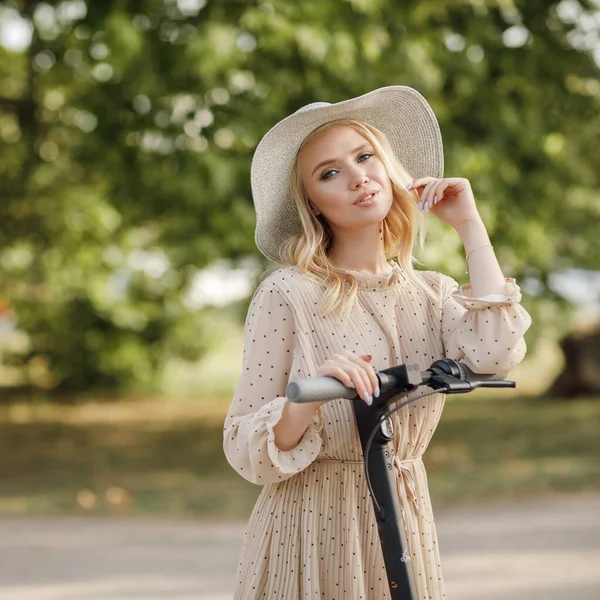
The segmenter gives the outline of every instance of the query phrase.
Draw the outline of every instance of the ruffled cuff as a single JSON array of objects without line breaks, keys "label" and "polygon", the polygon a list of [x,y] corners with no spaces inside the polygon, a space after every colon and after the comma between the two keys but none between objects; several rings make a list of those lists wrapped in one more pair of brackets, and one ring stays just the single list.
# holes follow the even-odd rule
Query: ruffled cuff
[{"label": "ruffled cuff", "polygon": [[471,283],[460,286],[458,290],[454,291],[451,295],[460,305],[469,310],[480,310],[504,305],[519,304],[522,298],[522,294],[515,278],[505,278],[506,286],[506,294],[491,294],[478,298],[473,297]]},{"label": "ruffled cuff", "polygon": [[322,415],[320,410],[316,411],[311,423],[296,446],[288,451],[282,451],[276,446],[275,441],[274,427],[281,420],[284,404],[288,400],[284,397],[279,397],[270,403],[270,414],[266,424],[268,433],[267,446],[269,457],[275,467],[283,474],[295,474],[305,469],[318,457],[323,441],[321,435],[323,427]]}]

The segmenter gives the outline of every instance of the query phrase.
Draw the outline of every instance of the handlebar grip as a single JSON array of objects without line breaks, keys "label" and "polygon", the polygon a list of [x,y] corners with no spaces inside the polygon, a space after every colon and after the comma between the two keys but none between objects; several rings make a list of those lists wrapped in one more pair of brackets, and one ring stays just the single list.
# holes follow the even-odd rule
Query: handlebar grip
[{"label": "handlebar grip", "polygon": [[355,398],[357,394],[355,390],[347,387],[338,379],[331,377],[313,377],[290,382],[286,388],[286,397],[291,401],[297,403],[324,401],[340,398],[351,399]]}]

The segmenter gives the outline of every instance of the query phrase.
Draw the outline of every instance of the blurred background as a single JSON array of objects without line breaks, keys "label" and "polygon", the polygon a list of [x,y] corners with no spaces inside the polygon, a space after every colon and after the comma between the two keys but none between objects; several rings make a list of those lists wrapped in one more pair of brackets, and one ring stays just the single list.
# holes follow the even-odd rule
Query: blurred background
[{"label": "blurred background", "polygon": [[[337,102],[388,84],[415,86],[429,101],[439,119],[446,153],[446,175],[469,177],[505,275],[518,278],[532,322],[527,359],[513,374],[518,390],[451,398],[425,458],[434,506],[598,492],[600,481],[600,1],[371,0],[144,0],[64,1],[0,0],[0,455],[0,516],[100,515],[246,520],[260,489],[242,480],[227,464],[222,453],[222,425],[241,367],[243,325],[249,296],[269,265],[256,249],[249,172],[254,147],[271,125],[313,100]],[[466,282],[464,254],[457,233],[431,218],[426,248],[417,255],[424,265]]]}]

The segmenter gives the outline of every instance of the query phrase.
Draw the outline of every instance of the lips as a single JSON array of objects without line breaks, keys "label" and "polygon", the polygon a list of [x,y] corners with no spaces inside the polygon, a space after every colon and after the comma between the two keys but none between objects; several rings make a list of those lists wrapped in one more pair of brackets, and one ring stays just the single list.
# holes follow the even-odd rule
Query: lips
[{"label": "lips", "polygon": [[357,200],[352,204],[359,206],[365,205],[369,205],[373,203],[379,191],[375,190],[376,191],[371,191],[361,194]]}]

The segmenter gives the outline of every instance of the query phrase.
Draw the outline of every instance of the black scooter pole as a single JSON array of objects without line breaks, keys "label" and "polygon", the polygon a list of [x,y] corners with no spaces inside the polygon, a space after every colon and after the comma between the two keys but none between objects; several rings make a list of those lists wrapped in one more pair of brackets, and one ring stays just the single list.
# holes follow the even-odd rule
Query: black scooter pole
[{"label": "black scooter pole", "polygon": [[[386,419],[379,428],[372,442],[368,459],[369,472],[374,494],[373,502],[391,596],[391,600],[412,600],[417,598],[405,533],[404,523],[396,487],[393,465],[393,454],[389,443],[392,438],[391,420]],[[361,400],[353,400],[353,406],[364,455],[366,445],[371,433],[387,409],[387,403],[382,403],[374,409]]]}]

